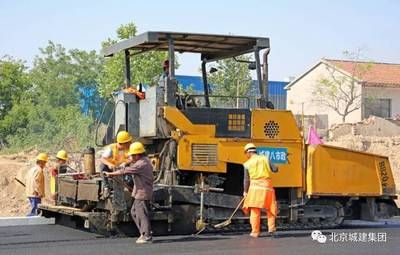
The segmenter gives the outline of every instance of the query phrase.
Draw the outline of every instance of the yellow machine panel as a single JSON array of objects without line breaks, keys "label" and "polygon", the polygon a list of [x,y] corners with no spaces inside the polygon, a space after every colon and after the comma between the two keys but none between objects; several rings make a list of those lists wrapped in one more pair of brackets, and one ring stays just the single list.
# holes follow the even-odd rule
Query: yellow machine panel
[{"label": "yellow machine panel", "polygon": [[[179,111],[171,107],[164,107],[164,117],[181,131],[172,133],[174,138],[178,141],[177,162],[178,168],[183,170],[219,173],[227,173],[227,163],[239,164],[242,165],[246,160],[243,150],[244,145],[250,142],[255,143],[258,149],[258,153],[269,157],[271,161],[279,167],[279,172],[272,175],[274,186],[279,187],[302,187],[304,172],[302,169],[302,142],[299,132],[292,114],[287,111],[277,111],[265,109],[253,109],[251,121],[251,138],[227,138],[215,137],[215,125],[197,125],[192,123]],[[242,122],[232,121],[229,119],[238,116],[227,116],[229,121],[228,128],[239,128],[233,125]]]},{"label": "yellow machine panel", "polygon": [[[275,187],[302,187],[303,172],[301,166],[301,154],[302,148],[300,143],[289,143],[284,142],[280,143],[274,142],[259,142],[255,140],[252,140],[259,150],[259,154],[263,154],[270,157],[275,157],[275,155],[268,155],[262,151],[267,151],[271,153],[275,152],[276,155],[282,155],[283,150],[286,154],[280,158],[278,163],[274,163],[279,169],[278,173],[271,174],[271,178]],[[239,142],[235,141],[226,140],[220,142],[220,147],[219,160],[232,163],[243,164],[246,160],[243,150],[244,145],[251,141],[241,141]]]},{"label": "yellow machine panel", "polygon": [[258,139],[291,140],[301,140],[300,132],[295,121],[294,117],[290,111],[285,111],[262,109],[253,109],[252,112],[251,130],[252,135],[252,139]]},{"label": "yellow machine panel", "polygon": [[192,124],[188,118],[180,111],[177,108],[169,106],[165,106],[167,107],[163,107],[164,114],[164,118],[178,129],[182,131],[184,133],[202,135],[207,135],[211,137],[215,135],[215,126],[213,125],[196,125]]},{"label": "yellow machine panel", "polygon": [[307,195],[362,196],[380,196],[382,195],[395,196],[395,186],[388,158],[383,156],[360,152],[350,150],[326,145],[319,145],[315,147],[309,146],[308,151],[307,176]]},{"label": "yellow machine panel", "polygon": [[218,160],[219,153],[218,146],[218,139],[212,137],[197,135],[185,135],[179,139],[178,144],[177,159],[178,169],[200,171],[206,172],[226,173],[226,163]]}]

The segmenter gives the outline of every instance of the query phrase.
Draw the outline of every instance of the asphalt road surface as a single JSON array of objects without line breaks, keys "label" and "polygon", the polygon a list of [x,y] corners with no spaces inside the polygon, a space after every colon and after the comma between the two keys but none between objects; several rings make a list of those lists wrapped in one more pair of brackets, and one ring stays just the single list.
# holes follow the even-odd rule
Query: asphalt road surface
[{"label": "asphalt road surface", "polygon": [[288,254],[292,255],[297,254],[364,254],[400,254],[400,223],[394,223],[385,225],[355,224],[341,229],[323,230],[321,234],[314,232],[314,241],[311,236],[311,231],[300,231],[278,232],[276,238],[262,236],[256,240],[245,234],[207,234],[196,237],[192,236],[177,236],[155,237],[152,244],[135,245],[135,238],[105,238],[95,234],[56,225],[21,226],[17,227],[0,227],[0,255],[14,255],[75,254],[83,255],[130,254],[227,254],[231,255],[238,254],[250,255],[255,254],[275,254],[279,255]]}]

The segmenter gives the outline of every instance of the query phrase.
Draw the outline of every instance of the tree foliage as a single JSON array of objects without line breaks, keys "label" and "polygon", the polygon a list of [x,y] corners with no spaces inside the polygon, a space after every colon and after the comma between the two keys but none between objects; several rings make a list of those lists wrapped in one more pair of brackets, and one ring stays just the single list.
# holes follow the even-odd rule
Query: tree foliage
[{"label": "tree foliage", "polygon": [[19,101],[21,96],[27,87],[27,78],[26,67],[23,62],[23,61],[15,59],[9,56],[6,56],[0,59],[0,121],[4,118],[6,114],[12,107],[14,103]]},{"label": "tree foliage", "polygon": [[[138,85],[139,83],[146,84],[150,84],[154,77],[162,73],[162,64],[165,59],[167,59],[167,52],[161,52],[151,51],[135,55],[131,60],[131,85]],[[112,92],[124,86],[124,52],[116,53],[112,58],[106,58],[105,60],[104,67],[98,79],[100,93],[105,98],[110,96]],[[134,23],[130,23],[120,26],[117,30],[116,35],[117,33],[116,39],[109,38],[102,43],[103,48],[107,47],[121,40],[128,39],[136,35],[137,29]],[[135,54],[132,50],[130,54]]]},{"label": "tree foliage", "polygon": [[[251,87],[252,81],[249,68],[247,64],[235,61],[233,58],[229,58],[218,61],[213,65],[218,71],[210,74],[208,78],[208,83],[212,84],[211,89],[212,95],[227,96],[231,98],[226,100],[230,101],[227,103],[234,104],[236,101],[236,96],[249,96],[251,92]],[[243,55],[238,58],[239,60],[248,61],[251,59],[249,55]]]},{"label": "tree foliage", "polygon": [[320,106],[329,108],[336,112],[342,119],[343,124],[346,120],[346,117],[351,113],[359,109],[360,109],[362,100],[361,91],[361,82],[372,66],[371,62],[360,62],[361,51],[358,50],[353,52],[346,51],[343,53],[345,58],[354,62],[351,72],[348,75],[341,72],[336,67],[330,66],[326,66],[329,76],[320,78],[313,88],[312,92],[314,104],[315,103]]},{"label": "tree foliage", "polygon": [[70,150],[75,150],[93,141],[90,129],[92,119],[81,114],[79,88],[87,86],[95,86],[97,75],[101,66],[100,58],[93,52],[86,52],[75,49],[68,51],[63,47],[50,41],[46,47],[40,49],[40,54],[35,58],[33,66],[27,75],[24,85],[24,89],[18,98],[14,100],[14,104],[0,123],[0,129],[4,135],[2,139],[9,147],[24,148],[37,145],[42,148],[64,148]]},{"label": "tree foliage", "polygon": [[[123,54],[117,54],[112,58],[105,59],[96,51],[87,51],[76,49],[67,50],[62,45],[49,41],[45,47],[39,49],[39,53],[34,60],[32,68],[28,68],[23,61],[7,57],[0,58],[0,149],[7,148],[14,150],[20,150],[35,146],[46,151],[64,149],[71,151],[79,150],[84,146],[93,144],[94,140],[93,124],[95,119],[99,117],[104,103],[109,99],[110,93],[123,85],[124,74],[124,63]],[[135,56],[131,62],[132,83],[136,85],[140,82],[149,84],[153,77],[162,72],[162,63],[167,57],[166,52],[150,52]],[[130,38],[136,34],[136,26],[132,23],[118,27],[116,34],[116,39],[109,38],[102,43],[103,48],[121,40]]]}]

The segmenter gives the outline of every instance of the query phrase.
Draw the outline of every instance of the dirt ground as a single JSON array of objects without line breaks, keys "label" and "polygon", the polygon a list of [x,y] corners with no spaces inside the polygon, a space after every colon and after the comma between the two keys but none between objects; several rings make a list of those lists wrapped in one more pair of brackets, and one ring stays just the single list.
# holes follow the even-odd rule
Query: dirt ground
[{"label": "dirt ground", "polygon": [[[30,207],[29,203],[25,195],[25,190],[24,186],[17,182],[15,179],[16,178],[24,183],[26,174],[29,169],[35,165],[35,158],[38,153],[35,149],[27,152],[22,152],[17,154],[7,155],[0,155],[0,217],[15,216],[22,216],[27,215]],[[71,167],[82,171],[82,167],[77,164],[80,160],[81,154],[70,154],[69,157],[70,158],[69,162]],[[51,166],[55,164],[53,157],[50,157],[51,159],[47,165],[46,170],[50,169]]]},{"label": "dirt ground", "polygon": [[27,214],[29,210],[29,204],[27,199],[25,195],[25,188],[14,179],[16,178],[25,183],[25,175],[28,170],[33,166],[33,157],[28,153],[25,155],[21,154],[9,155],[0,155],[0,217],[9,216],[22,216]]}]

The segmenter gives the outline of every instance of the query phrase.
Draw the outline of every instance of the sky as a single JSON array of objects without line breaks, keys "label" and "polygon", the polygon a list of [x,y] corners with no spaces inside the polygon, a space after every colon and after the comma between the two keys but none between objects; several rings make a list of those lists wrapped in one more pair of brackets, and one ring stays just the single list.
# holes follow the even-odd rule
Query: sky
[{"label": "sky", "polygon": [[[67,1],[39,0],[32,1],[26,0],[15,1],[11,0],[0,0],[0,56],[8,55],[25,60],[29,66],[39,52],[39,48],[47,45],[48,39],[61,44],[68,49],[73,48],[88,50],[100,50],[101,42],[109,37],[115,37],[115,32],[119,25],[133,22],[137,25],[139,33],[151,30],[242,35],[266,37],[270,37],[271,49],[269,61],[269,70],[270,80],[283,80],[288,77],[296,77],[304,72],[321,58],[343,58],[342,51],[347,50],[351,51],[361,48],[365,59],[380,62],[400,63],[400,1],[394,0],[369,1],[353,0],[342,0],[332,1],[324,0],[282,1],[263,0],[222,0],[180,1],[176,0],[162,1],[146,0],[148,1],[122,0],[107,1],[99,0],[71,0]],[[200,55],[186,54],[178,57],[181,65],[176,74],[199,75]]]}]

